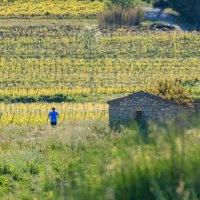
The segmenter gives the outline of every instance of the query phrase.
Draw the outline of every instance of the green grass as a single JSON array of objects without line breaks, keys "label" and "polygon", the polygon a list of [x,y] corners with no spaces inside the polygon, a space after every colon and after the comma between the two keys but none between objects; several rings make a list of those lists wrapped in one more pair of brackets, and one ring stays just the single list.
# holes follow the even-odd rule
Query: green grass
[{"label": "green grass", "polygon": [[0,140],[1,147],[0,152],[0,189],[1,199],[89,199],[126,199],[145,200],[164,199],[162,200],[180,199],[195,200],[200,198],[199,188],[200,184],[199,180],[200,176],[199,166],[200,162],[199,156],[200,150],[199,144],[200,140],[200,133],[199,128],[195,126],[187,130],[178,126],[174,126],[170,123],[162,128],[154,125],[150,125],[148,138],[144,138],[139,135],[138,130],[135,125],[128,129],[122,128],[121,132],[115,132],[109,129],[108,125],[103,121],[76,121],[64,124],[53,130],[47,126],[19,126],[1,127]]},{"label": "green grass", "polygon": [[41,19],[37,18],[23,19],[12,18],[10,19],[0,19],[0,27],[2,28],[21,27],[46,27],[65,26],[85,26],[96,26],[97,24],[97,20],[92,18],[93,19],[83,19],[85,18],[77,19]]}]

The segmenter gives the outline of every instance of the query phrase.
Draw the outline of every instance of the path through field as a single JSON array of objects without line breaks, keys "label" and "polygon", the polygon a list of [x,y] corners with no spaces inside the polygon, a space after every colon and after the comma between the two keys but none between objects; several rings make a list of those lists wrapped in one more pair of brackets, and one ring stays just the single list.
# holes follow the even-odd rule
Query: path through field
[{"label": "path through field", "polygon": [[190,25],[182,21],[181,20],[178,15],[173,14],[168,12],[164,10],[164,11],[160,9],[156,8],[146,7],[144,7],[145,13],[145,20],[153,21],[158,22],[156,21],[164,22],[166,23],[180,28],[180,30],[184,31],[188,31],[188,30],[190,27]]}]

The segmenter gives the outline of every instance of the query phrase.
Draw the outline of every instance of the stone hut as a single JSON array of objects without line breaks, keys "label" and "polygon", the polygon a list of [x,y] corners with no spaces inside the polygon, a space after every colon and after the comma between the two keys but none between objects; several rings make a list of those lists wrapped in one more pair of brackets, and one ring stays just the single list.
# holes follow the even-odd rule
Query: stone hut
[{"label": "stone hut", "polygon": [[189,109],[187,108],[189,107],[178,104],[174,101],[172,100],[168,100],[152,94],[146,92],[140,91],[126,96],[109,101],[108,100],[109,108],[109,121],[111,126],[116,125],[127,122],[127,121],[134,120],[144,121],[149,120],[156,121],[160,119],[168,119],[174,117],[176,117],[183,109],[183,111]]}]

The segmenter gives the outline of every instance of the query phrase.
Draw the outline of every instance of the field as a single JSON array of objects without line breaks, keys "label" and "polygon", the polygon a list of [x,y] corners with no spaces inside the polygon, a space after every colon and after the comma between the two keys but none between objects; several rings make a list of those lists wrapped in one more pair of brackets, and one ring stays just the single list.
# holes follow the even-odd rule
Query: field
[{"label": "field", "polygon": [[49,120],[47,115],[49,111],[50,111],[52,107],[56,107],[56,110],[60,113],[59,120],[61,124],[66,122],[64,121],[68,120],[72,120],[99,119],[108,119],[108,105],[104,103],[96,103],[94,102],[92,103],[41,103],[23,104],[25,103],[11,104],[0,103],[1,111],[4,113],[1,119],[1,124],[5,125],[12,124],[22,125],[27,124],[34,124],[36,125],[41,124],[45,124],[49,123]]},{"label": "field", "polygon": [[80,17],[90,18],[95,16],[102,11],[104,7],[102,2],[97,1],[92,1],[94,2],[86,1],[79,1],[75,0],[65,1],[55,0],[57,1],[46,0],[38,1],[40,0],[34,1],[20,0],[17,0],[13,1],[6,1],[0,2],[0,18],[31,18],[35,17],[44,18],[82,18]]},{"label": "field", "polygon": [[[200,162],[200,136],[199,115],[189,119],[169,120],[159,126],[149,122],[148,128],[144,130],[135,122],[116,130],[110,128],[108,122],[109,111],[107,101],[119,97],[141,90],[155,93],[160,81],[170,81],[185,89],[189,98],[200,99],[200,38],[198,32],[170,32],[148,31],[145,27],[129,28],[113,28],[103,29],[98,27],[96,17],[105,7],[101,1],[51,0],[34,1],[20,0],[0,1],[0,110],[3,114],[0,118],[0,200],[103,200],[200,200],[200,172],[199,168]],[[57,129],[50,127],[48,114],[53,106],[60,113]]]},{"label": "field", "polygon": [[[200,60],[199,56],[200,50],[200,43],[199,34],[195,32],[187,33],[171,32],[173,33],[159,32],[158,33],[146,31],[139,33],[132,29],[122,29],[100,30],[96,27],[89,28],[85,25],[77,24],[73,26],[68,24],[60,26],[58,25],[51,26],[12,27],[1,27],[0,50],[1,57],[0,60],[0,100],[2,101],[1,108],[5,114],[1,123],[15,122],[21,125],[24,120],[24,124],[36,122],[45,122],[48,110],[54,102],[70,102],[62,105],[60,110],[65,119],[78,119],[91,118],[91,116],[105,118],[107,117],[107,108],[106,101],[112,98],[140,90],[152,91],[158,81],[166,79],[180,82],[190,93],[191,97],[199,98],[200,89]],[[87,103],[91,109],[92,114],[85,114],[87,109],[85,105],[76,106],[82,103]],[[35,103],[30,106],[26,105],[22,105],[19,103]],[[14,105],[8,103],[15,103]]]}]

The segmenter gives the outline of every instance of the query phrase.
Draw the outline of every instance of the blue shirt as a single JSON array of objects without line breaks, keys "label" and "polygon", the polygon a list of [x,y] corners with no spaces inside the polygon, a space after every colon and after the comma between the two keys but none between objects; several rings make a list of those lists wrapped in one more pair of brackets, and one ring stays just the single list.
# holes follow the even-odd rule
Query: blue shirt
[{"label": "blue shirt", "polygon": [[51,111],[49,114],[49,115],[51,122],[57,122],[57,119],[59,115],[58,112],[54,111]]}]

